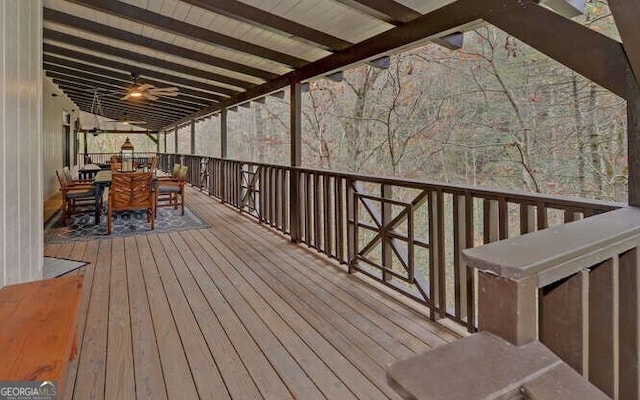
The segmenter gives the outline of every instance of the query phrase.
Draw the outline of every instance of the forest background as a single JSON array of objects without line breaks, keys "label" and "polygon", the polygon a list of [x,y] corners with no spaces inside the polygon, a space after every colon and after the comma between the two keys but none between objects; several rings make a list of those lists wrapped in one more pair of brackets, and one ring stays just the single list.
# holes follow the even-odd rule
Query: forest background
[{"label": "forest background", "polygon": [[[451,51],[432,42],[391,56],[389,68],[382,69],[366,64],[345,70],[341,81],[324,78],[312,80],[303,94],[303,166],[376,175],[426,179],[432,181],[627,202],[627,176],[626,103],[620,98],[494,27],[487,25],[465,34],[463,49]],[[289,97],[287,92],[281,97],[270,96],[263,102],[251,102],[249,107],[236,107],[228,116],[228,157],[234,159],[281,164],[289,163]],[[620,41],[606,1],[588,1],[585,11],[576,21]],[[196,123],[195,154],[219,157],[219,116],[213,115]],[[167,132],[166,147],[161,139],[161,151],[189,154],[190,150],[190,126]],[[89,152],[110,152],[124,139],[101,135],[88,141]],[[139,151],[154,151],[155,145],[142,136],[136,144]]]}]

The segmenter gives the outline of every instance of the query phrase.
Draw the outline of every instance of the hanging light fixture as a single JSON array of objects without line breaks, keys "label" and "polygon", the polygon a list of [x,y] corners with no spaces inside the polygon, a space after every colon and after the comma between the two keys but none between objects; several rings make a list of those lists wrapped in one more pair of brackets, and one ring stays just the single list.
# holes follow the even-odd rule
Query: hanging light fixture
[{"label": "hanging light fixture", "polygon": [[100,100],[97,87],[94,91],[91,108],[91,113],[94,120],[94,127],[93,136],[98,136],[102,131],[100,128],[100,118],[103,114],[102,106]]}]

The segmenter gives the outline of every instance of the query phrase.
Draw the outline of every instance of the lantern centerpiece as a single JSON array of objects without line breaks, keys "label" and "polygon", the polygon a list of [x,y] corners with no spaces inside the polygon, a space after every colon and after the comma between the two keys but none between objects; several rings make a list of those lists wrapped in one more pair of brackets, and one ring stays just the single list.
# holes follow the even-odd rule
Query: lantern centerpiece
[{"label": "lantern centerpiece", "polygon": [[134,172],[134,147],[130,141],[129,137],[127,137],[124,144],[121,147],[121,151],[120,155],[121,157],[121,172]]}]

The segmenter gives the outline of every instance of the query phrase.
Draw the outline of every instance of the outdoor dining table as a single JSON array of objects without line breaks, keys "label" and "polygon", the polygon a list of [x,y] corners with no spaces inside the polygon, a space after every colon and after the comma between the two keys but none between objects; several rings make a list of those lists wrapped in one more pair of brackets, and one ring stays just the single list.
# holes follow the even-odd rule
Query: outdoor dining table
[{"label": "outdoor dining table", "polygon": [[[105,189],[111,185],[112,177],[112,170],[100,170],[95,176],[93,182],[95,185],[95,213],[94,222],[97,226],[100,222],[101,212],[100,201],[104,194]],[[157,181],[157,177],[155,173],[153,179],[155,187],[155,182]]]}]

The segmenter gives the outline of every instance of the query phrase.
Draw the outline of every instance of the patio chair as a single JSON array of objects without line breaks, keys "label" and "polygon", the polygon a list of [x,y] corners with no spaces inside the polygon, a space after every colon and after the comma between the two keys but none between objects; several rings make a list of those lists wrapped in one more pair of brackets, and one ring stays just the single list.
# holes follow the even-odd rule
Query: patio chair
[{"label": "patio chair", "polygon": [[154,156],[150,158],[149,167],[151,172],[156,172],[158,167],[158,157],[156,156]]},{"label": "patio chair", "polygon": [[55,171],[59,182],[62,198],[62,224],[66,226],[68,216],[79,213],[88,212],[95,212],[97,206],[101,209],[101,201],[96,205],[95,198],[95,185],[89,182],[83,181],[70,181],[65,173],[64,169],[60,169]]},{"label": "patio chair", "polygon": [[108,204],[107,229],[107,233],[111,235],[112,229],[112,219],[114,211],[135,210],[146,210],[147,216],[147,222],[151,222],[151,229],[155,230],[155,212],[156,200],[153,185],[153,173],[149,172],[135,173],[121,173],[113,172],[112,175],[111,185],[109,189]]},{"label": "patio chair", "polygon": [[166,177],[158,178],[157,183],[157,190],[156,207],[167,207],[171,206],[176,210],[179,204],[181,207],[181,215],[184,215],[185,195],[184,190],[188,167],[177,164],[177,169],[175,165],[173,171],[172,177]]}]

